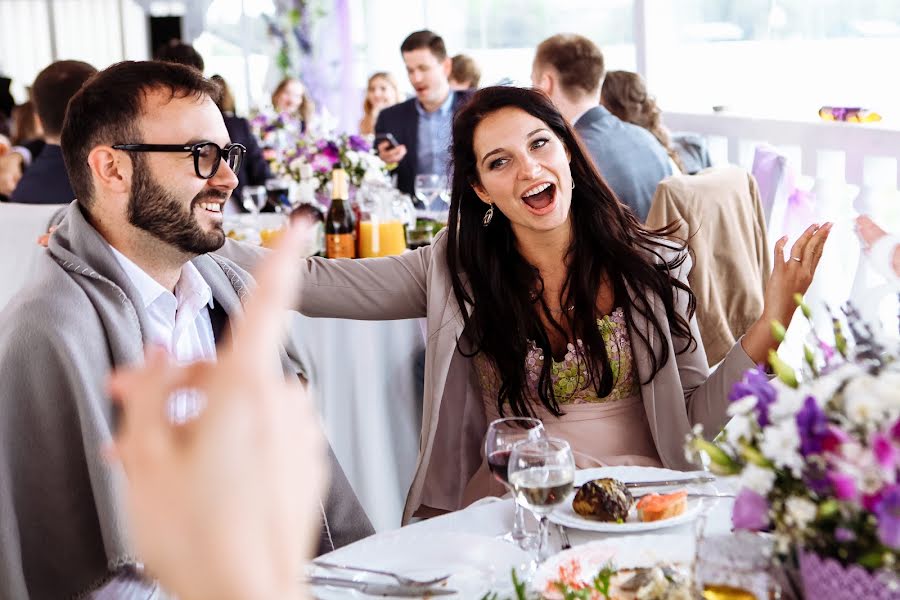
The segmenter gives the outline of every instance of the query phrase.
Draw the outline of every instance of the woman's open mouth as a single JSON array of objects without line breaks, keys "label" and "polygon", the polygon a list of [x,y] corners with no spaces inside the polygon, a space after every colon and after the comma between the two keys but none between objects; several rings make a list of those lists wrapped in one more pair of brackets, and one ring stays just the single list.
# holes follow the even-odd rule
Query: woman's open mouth
[{"label": "woman's open mouth", "polygon": [[556,185],[548,182],[544,182],[533,187],[520,197],[530,212],[539,215],[546,214],[552,210],[556,199]]}]

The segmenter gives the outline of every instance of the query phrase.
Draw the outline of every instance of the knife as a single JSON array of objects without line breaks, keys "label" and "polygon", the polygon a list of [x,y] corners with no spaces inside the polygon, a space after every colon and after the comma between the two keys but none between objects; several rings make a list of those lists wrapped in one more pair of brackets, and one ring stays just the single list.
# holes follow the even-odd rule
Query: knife
[{"label": "knife", "polygon": [[716,481],[716,477],[707,475],[702,475],[688,478],[653,481],[628,482],[624,483],[625,487],[630,489],[648,487],[656,487],[675,486],[693,484],[708,483]]},{"label": "knife", "polygon": [[394,584],[362,581],[330,577],[310,576],[307,582],[313,586],[328,586],[354,589],[367,595],[387,597],[389,596],[418,598],[451,595],[457,594],[456,590],[451,589],[416,586],[417,587]]}]

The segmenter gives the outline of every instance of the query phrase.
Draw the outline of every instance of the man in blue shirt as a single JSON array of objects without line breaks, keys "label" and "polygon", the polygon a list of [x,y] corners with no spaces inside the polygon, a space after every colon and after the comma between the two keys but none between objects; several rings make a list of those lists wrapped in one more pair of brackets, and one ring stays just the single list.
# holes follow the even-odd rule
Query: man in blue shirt
[{"label": "man in blue shirt", "polygon": [[[379,155],[387,164],[396,163],[397,186],[404,193],[414,194],[414,182],[417,174],[427,174],[448,175],[448,155],[453,115],[469,96],[470,92],[455,92],[450,89],[449,80],[451,65],[443,39],[432,31],[424,30],[411,33],[401,45],[401,52],[410,82],[416,92],[414,98],[382,110],[376,122],[375,129]],[[392,134],[398,144],[394,145],[378,137],[388,133]]]},{"label": "man in blue shirt", "polygon": [[672,173],[667,151],[646,129],[621,121],[600,104],[601,84],[605,73],[603,56],[599,48],[587,38],[574,34],[558,34],[545,40],[538,46],[533,64],[532,81],[534,87],[546,93],[578,133],[592,157],[599,171],[619,200],[630,207],[641,222],[646,220],[657,184]]}]

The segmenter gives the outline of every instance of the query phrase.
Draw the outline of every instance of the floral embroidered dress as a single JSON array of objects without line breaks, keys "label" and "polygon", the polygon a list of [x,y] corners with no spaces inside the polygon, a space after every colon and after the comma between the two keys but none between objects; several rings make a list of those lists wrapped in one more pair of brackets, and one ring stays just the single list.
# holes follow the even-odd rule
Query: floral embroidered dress
[{"label": "floral embroidered dress", "polygon": [[[596,389],[590,385],[581,354],[575,349],[583,347],[581,340],[569,344],[565,355],[559,363],[550,356],[552,388],[564,414],[557,418],[540,404],[537,392],[538,381],[545,357],[543,351],[532,342],[526,357],[527,393],[537,417],[541,419],[549,435],[567,440],[575,453],[576,466],[583,468],[610,465],[629,465],[662,466],[650,431],[640,391],[640,384],[634,365],[631,345],[623,310],[618,308],[597,321],[609,357],[614,379],[613,389],[607,397],[598,397]],[[498,418],[497,397],[500,381],[492,362],[481,353],[474,357],[475,369],[481,389],[488,422]],[[485,495],[503,493],[502,487],[492,485],[485,464],[471,481],[466,492],[467,499],[474,500]],[[506,416],[511,416],[510,410],[505,410]]]}]

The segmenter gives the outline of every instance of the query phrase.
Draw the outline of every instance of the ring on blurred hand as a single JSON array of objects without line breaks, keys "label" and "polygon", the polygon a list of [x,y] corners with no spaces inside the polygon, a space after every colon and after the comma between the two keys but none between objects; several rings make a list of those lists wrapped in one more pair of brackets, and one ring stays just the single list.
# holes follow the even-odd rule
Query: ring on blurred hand
[{"label": "ring on blurred hand", "polygon": [[798,262],[802,262],[800,258],[792,256],[790,258]]}]

